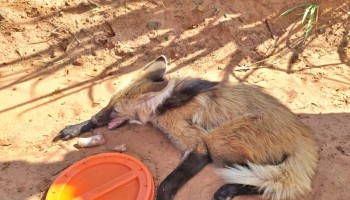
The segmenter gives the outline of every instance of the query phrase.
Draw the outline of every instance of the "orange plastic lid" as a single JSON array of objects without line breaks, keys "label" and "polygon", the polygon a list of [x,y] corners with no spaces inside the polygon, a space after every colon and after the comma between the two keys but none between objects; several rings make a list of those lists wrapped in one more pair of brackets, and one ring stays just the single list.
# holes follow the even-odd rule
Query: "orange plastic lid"
[{"label": "orange plastic lid", "polygon": [[152,175],[143,163],[135,158],[121,153],[105,153],[91,156],[77,162],[62,172],[60,174],[53,183],[49,189],[45,200],[88,200],[86,199],[103,200],[117,199],[128,200],[153,200],[154,196],[154,184]]}]

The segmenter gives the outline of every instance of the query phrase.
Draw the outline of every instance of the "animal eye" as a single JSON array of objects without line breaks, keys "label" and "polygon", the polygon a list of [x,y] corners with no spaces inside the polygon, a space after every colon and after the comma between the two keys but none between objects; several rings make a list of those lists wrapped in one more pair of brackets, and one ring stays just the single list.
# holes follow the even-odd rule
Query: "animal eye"
[{"label": "animal eye", "polygon": [[119,112],[115,109],[113,109],[110,114],[110,117],[113,118],[117,117],[117,116]]}]

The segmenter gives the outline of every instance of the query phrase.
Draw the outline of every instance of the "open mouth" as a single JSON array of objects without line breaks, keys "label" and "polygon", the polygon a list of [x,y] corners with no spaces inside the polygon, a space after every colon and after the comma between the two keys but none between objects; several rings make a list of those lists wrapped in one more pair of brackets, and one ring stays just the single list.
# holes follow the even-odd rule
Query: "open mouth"
[{"label": "open mouth", "polygon": [[114,118],[116,119],[112,119],[108,124],[108,129],[110,129],[110,130],[118,127],[126,121],[126,119],[124,118]]}]

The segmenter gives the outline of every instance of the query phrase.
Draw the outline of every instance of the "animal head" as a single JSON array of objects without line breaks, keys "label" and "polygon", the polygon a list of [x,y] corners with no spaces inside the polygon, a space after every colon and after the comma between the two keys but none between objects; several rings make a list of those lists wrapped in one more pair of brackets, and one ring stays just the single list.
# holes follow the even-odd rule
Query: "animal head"
[{"label": "animal head", "polygon": [[107,106],[91,118],[91,121],[99,126],[108,125],[109,130],[110,129],[116,128],[125,122],[142,124],[147,123],[149,119],[156,111],[157,107],[161,105],[171,94],[175,86],[175,80],[168,81],[164,79],[167,64],[167,60],[165,56],[161,56],[149,63],[138,72],[130,84],[113,95]]}]

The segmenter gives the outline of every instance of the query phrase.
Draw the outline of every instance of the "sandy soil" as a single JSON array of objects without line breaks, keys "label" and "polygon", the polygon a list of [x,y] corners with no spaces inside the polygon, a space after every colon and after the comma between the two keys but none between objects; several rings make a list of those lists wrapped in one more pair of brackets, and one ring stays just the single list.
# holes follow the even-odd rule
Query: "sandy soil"
[{"label": "sandy soil", "polygon": [[[127,153],[141,159],[153,173],[157,185],[179,162],[180,154],[158,131],[148,126],[129,125],[113,131],[102,128],[93,131],[102,133],[107,139],[107,143],[99,147],[79,150],[73,147],[74,141],[51,143],[52,139],[65,125],[77,123],[87,119],[107,103],[111,94],[128,81],[135,71],[160,54],[164,54],[170,59],[169,76],[201,76],[212,80],[239,81],[261,86],[284,103],[313,129],[319,145],[320,161],[312,192],[305,199],[324,200],[346,200],[350,199],[350,61],[349,33],[350,29],[350,3],[346,0],[334,1],[330,0],[314,1],[320,8],[318,21],[304,47],[301,46],[304,28],[300,21],[301,9],[285,17],[278,17],[286,9],[304,2],[297,0],[286,1],[274,0],[218,1],[200,0],[196,1],[154,0],[149,1],[103,0],[86,1],[70,0],[30,0],[14,1],[0,1],[0,128],[0,199],[44,199],[46,191],[59,172],[79,160],[93,154],[104,152],[118,144],[126,143]],[[207,166],[203,171],[185,185],[175,199],[211,199],[214,192],[222,184],[222,180],[214,174],[212,166]],[[236,199],[260,199],[240,197]]]}]

